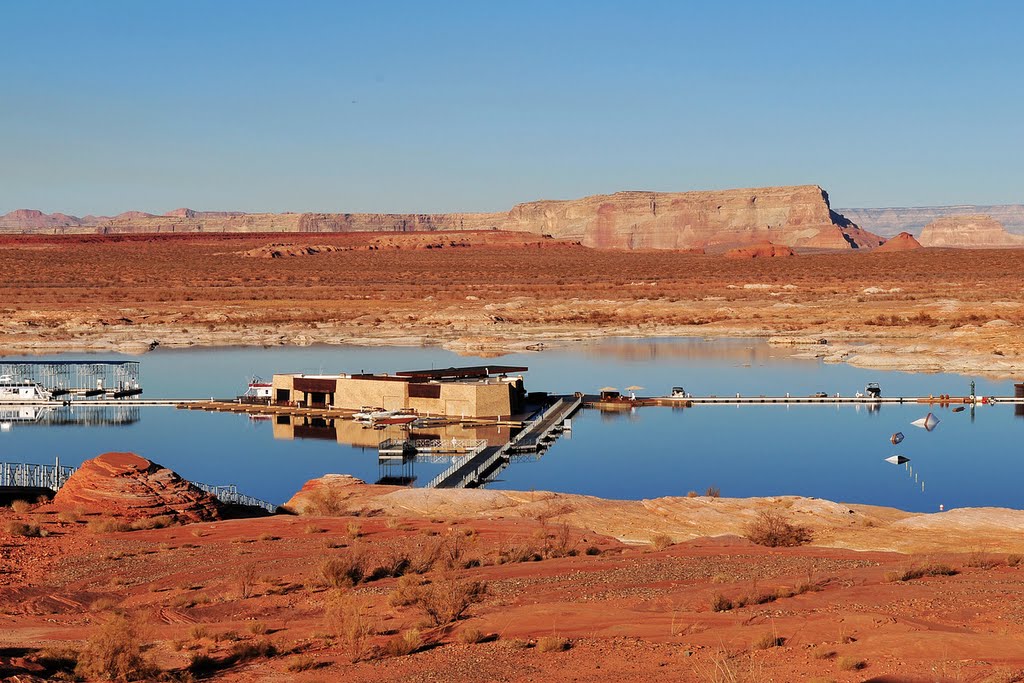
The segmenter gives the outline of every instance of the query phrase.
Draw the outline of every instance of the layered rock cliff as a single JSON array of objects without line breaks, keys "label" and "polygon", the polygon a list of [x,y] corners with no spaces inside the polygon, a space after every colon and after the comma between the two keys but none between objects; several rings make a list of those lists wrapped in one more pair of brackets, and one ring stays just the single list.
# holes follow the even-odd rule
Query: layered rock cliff
[{"label": "layered rock cliff", "polygon": [[965,216],[950,216],[937,219],[924,226],[919,240],[922,246],[931,247],[980,248],[1024,247],[1024,235],[1016,235],[1005,230],[1004,226],[989,215],[967,215]]},{"label": "layered rock cliff", "polygon": [[647,249],[713,248],[765,242],[793,247],[844,249],[878,246],[882,240],[863,231],[830,209],[827,194],[818,186],[801,186],[679,193],[627,192],[593,196],[577,200],[532,202],[518,205],[510,211],[504,228],[544,233],[559,239],[577,240],[588,246],[600,248]]},{"label": "layered rock cliff", "polygon": [[547,200],[520,204],[505,213],[395,214],[315,213],[249,214],[230,212],[202,212],[180,208],[161,216],[130,212],[113,218],[97,217],[88,226],[84,219],[64,216],[49,219],[37,211],[30,217],[19,211],[0,218],[0,231],[15,232],[164,233],[169,232],[404,232],[451,230],[507,230],[545,235],[598,248],[629,249],[713,249],[769,242],[788,247],[835,249],[872,248],[883,241],[830,209],[826,192],[816,185],[801,186],[673,193],[623,192],[571,200]]}]

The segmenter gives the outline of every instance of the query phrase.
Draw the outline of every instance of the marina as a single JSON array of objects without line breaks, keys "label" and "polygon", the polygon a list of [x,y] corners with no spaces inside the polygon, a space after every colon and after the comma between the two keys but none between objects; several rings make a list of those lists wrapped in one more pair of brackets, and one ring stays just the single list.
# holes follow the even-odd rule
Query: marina
[{"label": "marina", "polygon": [[[450,376],[374,381],[378,387],[405,387],[447,382],[479,382],[481,378],[451,376],[458,368],[498,368],[491,360],[461,357],[436,349],[337,347],[156,351],[144,356],[147,396],[75,398],[1,406],[0,413],[16,419],[0,420],[0,460],[76,463],[109,450],[138,452],[196,481],[229,481],[248,494],[281,504],[308,479],[330,472],[350,474],[368,482],[419,487],[483,486],[500,489],[564,491],[613,498],[649,498],[717,486],[728,496],[798,494],[924,510],[967,505],[1024,506],[1011,481],[1021,467],[1004,446],[1024,437],[1024,401],[1015,382],[978,379],[974,398],[968,390],[972,377],[871,371],[801,359],[755,340],[670,339],[666,340],[614,340],[576,348],[502,357],[502,365],[528,369],[521,410],[508,415],[467,414],[460,406],[451,415],[422,413],[408,405],[356,398],[347,404],[307,401],[293,395],[278,403],[268,379],[262,397],[247,392],[255,372],[267,377],[284,367],[310,378],[373,375],[360,368],[377,368],[402,378],[394,368],[425,367]],[[942,422],[930,431],[910,425],[930,413]],[[986,452],[985,467],[968,467],[964,453]],[[605,383],[634,388],[616,396],[595,389]],[[556,404],[566,409],[579,402],[568,415],[543,412]],[[879,396],[866,395],[872,381],[880,385]],[[908,460],[896,468],[887,460],[895,455]],[[907,433],[901,444],[889,443],[896,432]],[[326,368],[355,369],[331,374]]]}]

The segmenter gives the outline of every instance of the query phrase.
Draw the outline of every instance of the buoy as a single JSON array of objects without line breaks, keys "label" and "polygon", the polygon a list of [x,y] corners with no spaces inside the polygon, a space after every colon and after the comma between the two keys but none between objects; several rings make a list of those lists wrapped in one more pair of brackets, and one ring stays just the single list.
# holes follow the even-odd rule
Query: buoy
[{"label": "buoy", "polygon": [[930,431],[935,428],[940,421],[933,413],[929,412],[926,417],[917,419],[911,423],[914,426]]},{"label": "buoy", "polygon": [[893,464],[903,464],[909,462],[910,459],[908,457],[901,455],[894,455],[884,459],[885,461]]}]

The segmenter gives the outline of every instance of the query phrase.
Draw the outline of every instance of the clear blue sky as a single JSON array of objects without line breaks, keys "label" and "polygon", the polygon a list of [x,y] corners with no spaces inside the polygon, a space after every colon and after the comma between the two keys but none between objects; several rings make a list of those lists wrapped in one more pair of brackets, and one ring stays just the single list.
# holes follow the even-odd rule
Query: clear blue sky
[{"label": "clear blue sky", "polygon": [[624,189],[677,190],[816,183],[829,190],[834,207],[1024,202],[1024,2],[575,2],[531,1],[307,2],[108,0],[1,0],[0,8],[0,212],[29,207],[80,215],[136,209],[161,212],[177,207],[258,211],[412,211],[505,210],[521,200],[575,197]]}]

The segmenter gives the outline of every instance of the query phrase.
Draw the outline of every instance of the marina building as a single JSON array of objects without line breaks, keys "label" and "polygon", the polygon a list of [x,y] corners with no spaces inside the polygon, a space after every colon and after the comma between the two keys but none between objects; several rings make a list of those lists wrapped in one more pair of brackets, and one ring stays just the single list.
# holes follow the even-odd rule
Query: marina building
[{"label": "marina building", "polygon": [[521,373],[528,371],[526,367],[496,365],[396,372],[392,374],[274,374],[272,384],[272,401],[277,404],[355,410],[409,411],[419,414],[466,418],[488,418],[507,417],[521,412],[526,394]]}]

